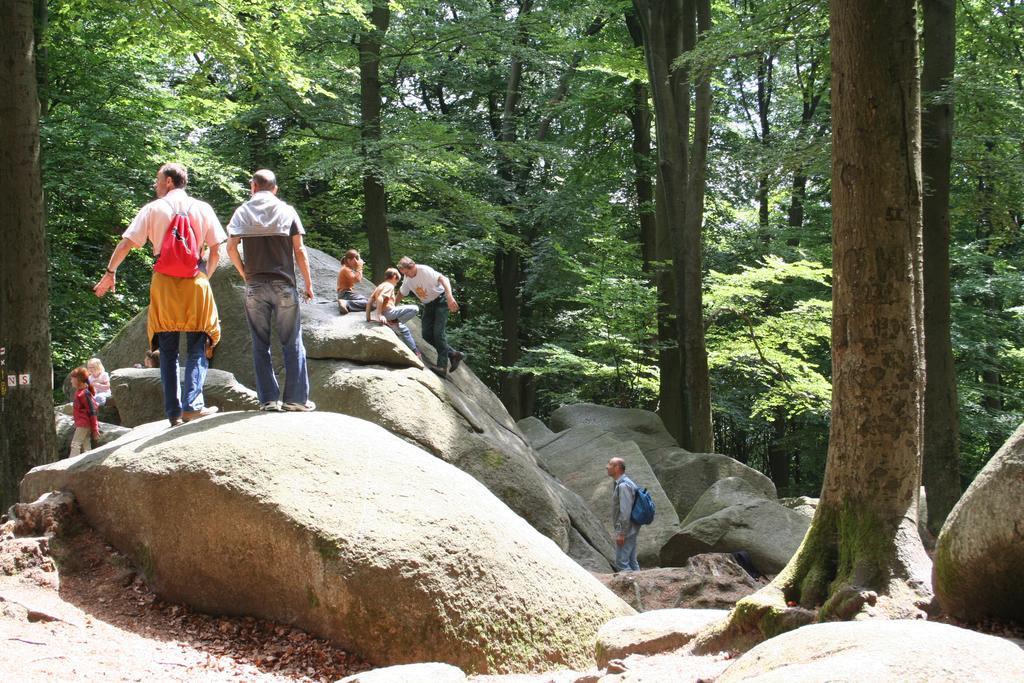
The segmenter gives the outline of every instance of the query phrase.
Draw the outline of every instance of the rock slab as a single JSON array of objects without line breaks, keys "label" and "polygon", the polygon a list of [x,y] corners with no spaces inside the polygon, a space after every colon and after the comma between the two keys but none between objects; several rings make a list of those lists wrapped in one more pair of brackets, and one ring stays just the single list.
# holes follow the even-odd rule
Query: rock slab
[{"label": "rock slab", "polygon": [[864,681],[875,683],[931,683],[937,681],[964,683],[1024,680],[1024,650],[1007,640],[948,625],[922,621],[869,621],[811,624],[765,641],[743,655],[728,668],[716,683],[817,683],[822,681],[858,683]]},{"label": "rock slab", "polygon": [[756,569],[765,574],[775,574],[784,567],[802,542],[810,523],[808,518],[765,497],[761,491],[742,478],[730,477],[713,484],[698,501],[688,515],[680,524],[681,530],[666,543],[661,552],[661,565],[666,566],[681,566],[692,556],[704,553],[747,551]]},{"label": "rock slab", "polygon": [[942,607],[950,614],[969,620],[994,617],[1024,622],[1024,509],[1021,503],[1024,498],[1024,424],[1022,424],[979,473],[952,511],[941,529],[937,542],[933,570],[933,587]]},{"label": "rock slab", "polygon": [[73,492],[86,518],[107,540],[133,558],[160,596],[215,614],[254,615],[296,625],[330,640],[378,665],[440,661],[473,672],[518,672],[590,664],[597,629],[609,619],[633,613],[630,608],[468,475],[370,423],[340,414],[223,413],[169,429],[164,421],[138,427],[116,443],[78,457],[34,469],[22,481],[22,500],[34,500],[41,492],[64,488]]},{"label": "rock slab", "polygon": [[728,614],[728,610],[684,609],[666,609],[646,612],[638,615],[616,618],[603,625],[598,633],[595,655],[599,667],[606,667],[609,661],[635,654],[652,654],[674,650],[686,645],[704,628],[725,618]]}]

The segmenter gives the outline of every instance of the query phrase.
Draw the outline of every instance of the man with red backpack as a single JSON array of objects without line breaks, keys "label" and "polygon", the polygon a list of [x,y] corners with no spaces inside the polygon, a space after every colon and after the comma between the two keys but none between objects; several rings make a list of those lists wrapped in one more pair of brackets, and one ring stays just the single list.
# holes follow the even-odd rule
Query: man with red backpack
[{"label": "man with red backpack", "polygon": [[[181,164],[169,163],[159,168],[154,187],[157,199],[143,207],[123,234],[109,261],[105,274],[93,289],[99,298],[116,288],[116,270],[131,249],[143,247],[147,241],[151,242],[156,261],[151,282],[147,332],[152,348],[159,348],[165,412],[172,426],[217,412],[217,408],[204,406],[203,387],[209,363],[206,353],[206,345],[215,346],[220,342],[220,326],[218,313],[208,278],[216,269],[219,258],[219,247],[227,237],[211,206],[186,194],[188,172]],[[182,331],[188,333],[183,395],[178,373],[179,338]],[[205,272],[200,271],[199,262],[205,245],[211,248]]]}]

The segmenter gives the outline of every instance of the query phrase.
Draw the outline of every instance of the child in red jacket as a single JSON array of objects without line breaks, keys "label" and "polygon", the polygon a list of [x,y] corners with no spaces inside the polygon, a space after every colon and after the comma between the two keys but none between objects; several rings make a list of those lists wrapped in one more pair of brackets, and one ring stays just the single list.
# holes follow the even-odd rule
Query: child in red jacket
[{"label": "child in red jacket", "polygon": [[95,390],[90,383],[87,368],[79,367],[71,372],[71,382],[75,392],[73,411],[75,430],[70,449],[70,456],[73,457],[89,450],[94,445],[98,445],[99,433],[96,404],[93,397]]}]

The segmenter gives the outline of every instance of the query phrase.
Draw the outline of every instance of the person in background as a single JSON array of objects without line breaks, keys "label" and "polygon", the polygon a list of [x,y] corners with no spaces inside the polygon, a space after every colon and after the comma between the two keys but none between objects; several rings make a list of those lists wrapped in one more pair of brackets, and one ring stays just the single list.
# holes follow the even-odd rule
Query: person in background
[{"label": "person in background", "polygon": [[72,371],[70,377],[72,386],[75,392],[73,403],[73,417],[75,429],[70,448],[69,457],[73,457],[90,450],[93,446],[98,445],[100,435],[98,424],[96,403],[93,397],[94,393],[93,387],[89,382],[89,373],[85,367],[78,367]]},{"label": "person in background", "polygon": [[436,370],[442,377],[448,374],[449,360],[451,364],[451,371],[455,371],[464,358],[464,354],[451,348],[448,344],[446,330],[449,312],[459,311],[459,306],[453,295],[449,278],[439,273],[429,266],[417,264],[409,257],[405,256],[398,262],[398,269],[404,276],[400,291],[401,296],[413,292],[423,305],[422,326],[423,338],[437,350]]},{"label": "person in background", "polygon": [[[409,348],[423,361],[423,355],[417,346],[410,330],[404,323],[417,315],[418,309],[415,305],[396,306],[396,289],[401,277],[397,269],[389,267],[385,272],[384,280],[376,287],[369,300],[366,310],[366,317],[367,323],[376,318],[383,324],[392,327]],[[424,361],[425,366],[434,368]]]},{"label": "person in background", "polygon": [[640,526],[632,522],[632,511],[637,489],[636,484],[625,474],[626,466],[622,458],[614,457],[609,460],[605,471],[614,481],[612,500],[612,518],[616,548],[615,571],[635,571],[640,569],[637,559],[637,543]]},{"label": "person in background", "polygon": [[357,249],[349,249],[342,260],[342,265],[339,271],[337,282],[337,290],[339,310],[342,315],[352,312],[366,311],[368,302],[366,298],[355,292],[354,285],[362,281],[364,262]]},{"label": "person in background", "polygon": [[101,406],[105,404],[107,400],[111,395],[111,390],[109,374],[105,370],[101,360],[95,357],[88,360],[86,365],[89,375],[88,379],[94,391],[94,396],[97,406]]}]

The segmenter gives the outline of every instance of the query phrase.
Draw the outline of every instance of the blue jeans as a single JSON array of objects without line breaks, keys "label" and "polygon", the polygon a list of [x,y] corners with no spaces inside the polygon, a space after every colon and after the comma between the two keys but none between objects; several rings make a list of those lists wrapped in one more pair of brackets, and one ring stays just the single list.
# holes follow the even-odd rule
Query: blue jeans
[{"label": "blue jeans", "polygon": [[387,310],[384,314],[384,318],[391,323],[398,323],[395,326],[399,335],[410,349],[414,352],[418,351],[417,347],[410,330],[404,323],[404,322],[413,318],[418,314],[418,308],[414,305],[405,305],[401,306],[395,306]]},{"label": "blue jeans", "polygon": [[339,295],[339,299],[345,300],[347,309],[350,312],[360,312],[365,311],[368,303],[367,299],[352,289],[342,291]]},{"label": "blue jeans", "polygon": [[299,301],[296,287],[285,280],[247,283],[245,305],[247,322],[251,333],[258,398],[261,403],[280,400],[280,390],[272,363],[270,339],[273,313],[277,338],[281,342],[285,371],[285,382],[283,402],[304,404],[308,400],[309,384],[306,363],[306,354],[302,340]]},{"label": "blue jeans", "polygon": [[437,352],[437,367],[443,369],[448,367],[449,358],[453,352],[447,341],[446,329],[449,313],[445,296],[441,295],[429,303],[424,304],[422,320],[422,332],[424,340],[433,346]]},{"label": "blue jeans", "polygon": [[156,336],[160,355],[160,370],[164,396],[165,414],[168,418],[180,417],[183,411],[198,411],[205,407],[203,392],[203,387],[209,363],[205,353],[207,334],[200,332],[190,332],[186,333],[187,343],[187,355],[184,378],[184,389],[179,381],[179,342],[180,332],[157,332]]},{"label": "blue jeans", "polygon": [[622,571],[639,570],[639,565],[637,559],[637,543],[640,527],[636,525],[631,524],[625,535],[625,540],[622,546],[616,545],[616,552],[615,571]]}]

